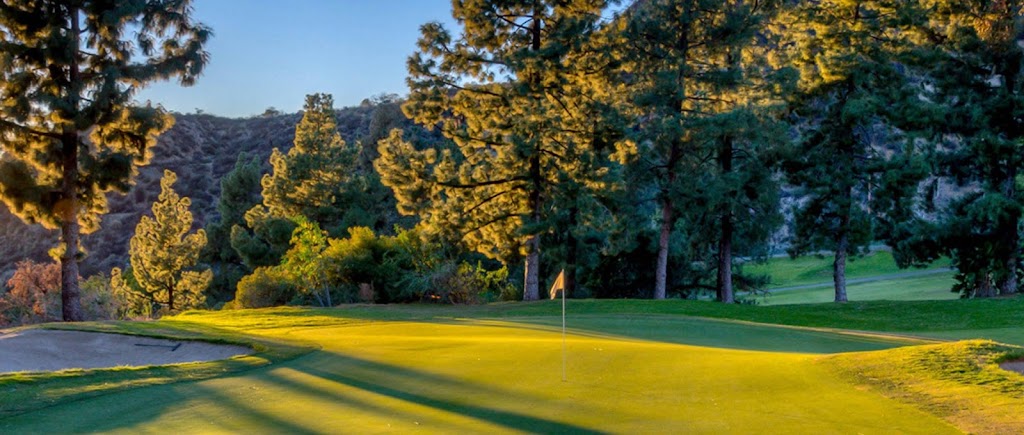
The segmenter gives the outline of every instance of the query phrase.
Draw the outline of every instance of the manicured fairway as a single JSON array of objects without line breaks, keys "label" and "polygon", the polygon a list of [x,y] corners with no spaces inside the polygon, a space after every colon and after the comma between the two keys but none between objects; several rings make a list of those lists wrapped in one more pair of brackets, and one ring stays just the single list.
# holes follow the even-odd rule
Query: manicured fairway
[{"label": "manicured fairway", "polygon": [[219,378],[134,389],[66,403],[0,420],[0,433],[102,431],[132,433],[286,432],[377,433],[555,432],[680,433],[957,433],[953,427],[933,415],[858,386],[833,372],[819,354],[880,349],[909,344],[902,340],[677,316],[581,315],[567,341],[567,382],[562,381],[562,339],[557,316],[506,317],[499,320],[447,318],[410,321],[375,321],[344,319],[344,310],[322,312],[325,321],[313,322],[292,309],[258,315],[267,321],[257,328],[242,315],[236,324],[224,313],[192,314],[178,319],[242,329],[266,337],[316,343],[323,349],[289,361]]},{"label": "manicured fairway", "polygon": [[[833,259],[828,256],[807,255],[793,259],[786,257],[771,258],[766,263],[745,265],[743,269],[746,273],[770,275],[771,279],[768,288],[787,287],[828,282],[832,280],[833,266]],[[902,269],[898,268],[892,254],[886,251],[875,251],[861,257],[852,257],[846,267],[847,279],[856,279],[926,270],[948,270],[950,263],[948,259],[940,259],[923,269]]]},{"label": "manicured fairway", "polygon": [[[875,251],[851,261],[847,267],[847,292],[849,301],[893,300],[903,301],[924,300],[945,300],[956,299],[960,296],[950,291],[954,283],[954,272],[949,269],[949,259],[940,259],[925,268],[898,269],[891,253],[884,251]],[[834,298],[832,279],[832,259],[828,257],[805,256],[794,259],[786,258],[771,258],[766,263],[745,265],[743,271],[757,275],[767,275],[771,278],[767,287],[769,296],[755,298],[760,305],[802,304],[832,302]]]},{"label": "manicured fairway", "polygon": [[[892,300],[908,301],[913,300],[949,300],[958,299],[959,295],[950,291],[953,281],[954,271],[938,271],[932,274],[930,270],[928,275],[913,276],[885,279],[881,275],[877,281],[855,283],[847,285],[847,293],[849,301]],[[824,283],[814,287],[789,290],[773,290],[767,297],[757,298],[759,304],[766,305],[821,303],[834,301],[834,289],[831,283]]]}]

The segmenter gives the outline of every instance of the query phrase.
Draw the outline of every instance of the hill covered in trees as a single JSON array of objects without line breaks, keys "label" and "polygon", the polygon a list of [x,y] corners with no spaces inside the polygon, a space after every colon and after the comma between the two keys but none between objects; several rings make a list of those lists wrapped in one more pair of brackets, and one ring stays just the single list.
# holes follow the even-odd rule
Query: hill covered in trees
[{"label": "hill covered in trees", "polygon": [[[232,170],[239,155],[246,152],[262,162],[264,173],[269,169],[268,159],[274,147],[286,152],[291,147],[297,122],[301,119],[301,114],[283,114],[269,108],[264,115],[246,118],[227,118],[204,114],[175,114],[175,125],[158,138],[151,163],[141,169],[128,195],[109,194],[110,212],[102,217],[101,229],[82,238],[88,256],[81,264],[82,276],[111,271],[112,267],[125,267],[128,262],[128,243],[141,216],[147,212],[160,191],[160,178],[166,168],[178,174],[177,190],[191,198],[195,228],[201,228],[218,216],[217,205],[221,190],[220,179]],[[9,212],[4,204],[0,205],[0,282],[6,282],[14,271],[16,263],[23,259],[48,261],[47,251],[57,243],[59,234],[36,225],[27,225]],[[359,106],[343,108],[336,111],[338,130],[344,140],[350,143],[361,143],[381,138],[389,129],[405,122],[393,97],[381,96],[366,100]]]}]

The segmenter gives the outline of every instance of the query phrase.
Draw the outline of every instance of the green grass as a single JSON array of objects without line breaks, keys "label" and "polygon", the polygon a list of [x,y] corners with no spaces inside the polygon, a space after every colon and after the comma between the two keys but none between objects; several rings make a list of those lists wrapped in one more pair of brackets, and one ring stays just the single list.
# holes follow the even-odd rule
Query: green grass
[{"label": "green grass", "polygon": [[1024,349],[981,340],[973,340],[946,344],[909,347],[884,351],[842,354],[825,359],[824,363],[841,374],[889,398],[906,403],[914,403],[930,413],[942,417],[967,433],[1020,433],[1024,426],[1020,413],[1024,406],[1024,376],[1000,369],[997,363],[1024,357]]},{"label": "green grass", "polygon": [[[752,264],[744,266],[744,271],[753,274],[767,274],[772,278],[767,289],[822,283],[831,283],[833,271],[833,261],[831,257],[813,255],[800,257],[793,259],[787,257],[773,258],[762,264]],[[899,269],[894,261],[891,253],[886,251],[873,251],[861,257],[851,257],[846,270],[848,279],[854,279],[924,270],[949,269],[949,259],[938,260],[924,269]]]},{"label": "green grass", "polygon": [[[493,304],[479,307],[426,305],[352,306],[335,309],[284,308],[222,312],[191,312],[157,322],[100,324],[91,327],[160,335],[197,334],[217,340],[300,344],[286,357],[195,380],[148,369],[153,377],[175,380],[82,395],[82,379],[101,383],[135,382],[132,371],[116,370],[85,374],[73,382],[56,375],[42,383],[21,383],[17,388],[37,391],[17,397],[29,411],[0,418],[0,433],[97,431],[102,432],[252,432],[256,433],[383,432],[542,432],[547,433],[650,432],[747,433],[774,430],[790,433],[954,433],[979,421],[992,421],[1001,432],[1021,432],[1005,412],[1024,391],[1017,374],[957,376],[971,360],[990,371],[994,360],[1018,354],[1019,348],[996,344],[955,349],[956,343],[929,347],[917,339],[837,330],[892,331],[940,337],[987,330],[1009,336],[1024,323],[1024,298],[983,301],[860,302],[841,305],[733,306],[693,301],[570,300],[566,382],[562,381],[560,305],[555,302]],[[926,385],[935,397],[961,397],[986,406],[970,408],[972,419],[944,412],[945,401],[918,401],[916,385]],[[882,377],[886,360],[899,370]],[[0,383],[0,402],[7,402],[7,384]],[[322,350],[296,357],[311,345]]]},{"label": "green grass", "polygon": [[[953,272],[949,271],[930,275],[891,279],[851,284],[847,286],[848,299],[852,301],[891,300],[909,301],[916,300],[947,300],[958,299],[959,295],[950,291],[953,281]],[[758,303],[766,305],[820,303],[832,302],[834,298],[834,289],[831,282],[812,288],[804,288],[771,292],[767,297],[757,298]]]}]

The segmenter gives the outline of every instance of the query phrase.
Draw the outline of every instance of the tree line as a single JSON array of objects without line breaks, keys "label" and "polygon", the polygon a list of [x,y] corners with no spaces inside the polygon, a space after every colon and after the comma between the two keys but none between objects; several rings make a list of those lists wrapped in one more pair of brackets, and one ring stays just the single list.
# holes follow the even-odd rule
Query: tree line
[{"label": "tree line", "polygon": [[[394,189],[401,212],[418,216],[430,230],[453,235],[472,249],[508,264],[523,262],[525,300],[539,298],[542,254],[565,273],[571,290],[583,251],[618,255],[644,239],[657,247],[652,298],[709,290],[722,302],[734,302],[737,288],[749,289],[758,282],[736,270],[736,255],[757,256],[782,223],[780,196],[794,198],[788,249],[792,255],[823,251],[833,252],[835,301],[846,301],[845,264],[878,240],[892,246],[902,267],[949,256],[957,270],[955,292],[980,297],[1016,293],[1020,263],[1020,198],[1017,171],[1020,151],[1021,5],[1015,2],[891,1],[724,2],[693,0],[635,2],[611,19],[602,18],[607,2],[582,1],[454,4],[455,30],[434,22],[422,26],[419,50],[409,58],[410,95],[402,110],[417,123],[440,131],[452,142],[444,148],[426,147],[395,132],[381,144],[377,167],[385,184]],[[939,184],[959,185],[961,194],[944,204],[935,201]]]},{"label": "tree line", "polygon": [[[658,298],[712,294],[723,303],[764,285],[761,278],[744,274],[739,258],[762,258],[787,220],[789,253],[833,252],[835,301],[846,301],[845,263],[874,242],[890,244],[901,267],[949,256],[957,270],[955,292],[980,297],[1018,293],[1021,199],[1017,169],[1020,161],[1021,5],[1013,2],[847,0],[773,1],[644,0],[610,14],[610,1],[535,1],[525,2],[453,2],[454,30],[437,23],[423,24],[417,50],[408,58],[410,95],[403,102],[384,101],[375,136],[350,145],[339,139],[330,95],[309,95],[292,149],[270,156],[271,173],[260,176],[260,163],[244,155],[222,183],[220,218],[201,233],[175,232],[180,256],[150,245],[162,237],[141,224],[132,245],[132,272],[115,270],[113,284],[145,293],[147,303],[177,309],[173,293],[192,305],[235,299],[244,305],[433,299],[464,301],[493,298],[538,299],[544,282],[563,270],[566,291],[577,296]],[[189,1],[135,0],[118,4],[67,0],[40,9],[31,3],[9,2],[0,7],[0,66],[2,75],[0,198],[23,220],[61,229],[61,245],[52,252],[61,262],[63,319],[78,320],[78,233],[95,230],[108,191],[125,191],[158,135],[174,121],[158,107],[131,105],[138,84],[175,77],[188,86],[202,73],[210,29],[191,20]],[[188,203],[161,194],[162,215],[184,219]],[[945,185],[959,186],[953,199],[936,201]]]}]

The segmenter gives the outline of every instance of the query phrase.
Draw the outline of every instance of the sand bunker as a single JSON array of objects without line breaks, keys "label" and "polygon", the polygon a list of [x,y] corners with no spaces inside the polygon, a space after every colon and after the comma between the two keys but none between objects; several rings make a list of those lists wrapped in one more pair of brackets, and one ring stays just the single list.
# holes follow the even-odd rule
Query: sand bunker
[{"label": "sand bunker", "polygon": [[1018,372],[1019,373],[1024,374],[1024,359],[1018,359],[1020,360],[1009,361],[1001,363],[999,366],[1005,370]]},{"label": "sand bunker", "polygon": [[52,371],[76,368],[84,369],[126,366],[142,366],[217,360],[253,353],[251,349],[239,346],[222,345],[193,341],[178,341],[117,334],[70,331],[32,329],[16,332],[0,333],[0,373],[23,371]]}]

